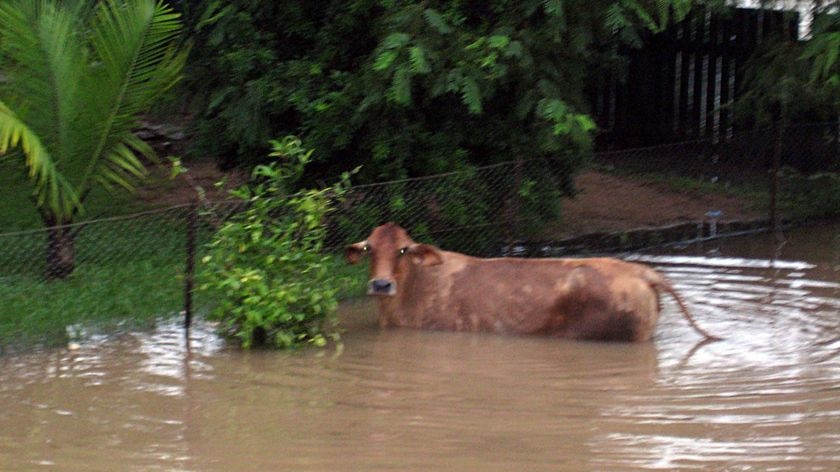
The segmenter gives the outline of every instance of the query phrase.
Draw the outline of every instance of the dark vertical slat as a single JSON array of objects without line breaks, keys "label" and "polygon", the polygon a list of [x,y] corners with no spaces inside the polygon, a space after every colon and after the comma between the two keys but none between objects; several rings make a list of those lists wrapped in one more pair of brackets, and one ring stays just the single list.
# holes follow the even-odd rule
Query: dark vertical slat
[{"label": "dark vertical slat", "polygon": [[756,32],[754,37],[756,44],[762,42],[764,38],[765,28],[767,17],[765,14],[765,10],[760,9],[757,11],[756,22]]},{"label": "dark vertical slat", "polygon": [[617,95],[618,91],[617,78],[611,73],[609,83],[608,108],[609,106],[608,118],[609,128],[614,135],[616,127],[615,127],[617,108]]},{"label": "dark vertical slat", "polygon": [[683,76],[682,69],[683,57],[682,34],[684,27],[684,22],[681,22],[673,28],[674,32],[673,39],[673,65],[671,69],[671,84],[670,92],[672,95],[671,105],[672,104],[671,112],[672,118],[671,123],[672,127],[671,131],[674,136],[675,140],[679,140],[681,132],[681,122],[680,118],[681,110],[681,106],[682,80]]},{"label": "dark vertical slat", "polygon": [[743,83],[743,66],[748,55],[748,51],[752,49],[754,39],[755,31],[752,26],[755,20],[756,16],[753,11],[742,9],[736,9],[736,38],[733,45],[735,51],[731,63],[731,67],[733,68],[734,76],[731,80],[734,82],[734,86],[730,85],[730,90],[733,91],[732,96],[732,100],[736,100]]},{"label": "dark vertical slat", "polygon": [[699,125],[702,108],[701,104],[703,99],[703,71],[704,57],[702,45],[705,23],[703,15],[698,14],[695,23],[695,34],[692,42],[693,50],[696,51],[693,55],[693,74],[692,101],[691,105],[692,109],[690,120],[690,127],[693,136],[700,136],[700,129]]},{"label": "dark vertical slat", "polygon": [[694,117],[695,103],[695,86],[696,52],[694,46],[697,31],[696,20],[697,14],[693,13],[688,24],[685,38],[687,49],[687,53],[685,58],[686,66],[686,101],[684,119],[684,130],[687,136],[691,137],[695,135]]},{"label": "dark vertical slat", "polygon": [[716,111],[716,95],[717,73],[717,50],[716,46],[717,36],[717,21],[716,17],[710,15],[710,20],[707,24],[708,30],[707,41],[704,45],[707,52],[706,83],[706,108],[707,112],[703,119],[705,124],[706,136],[714,138],[715,134],[714,118]]},{"label": "dark vertical slat", "polygon": [[688,114],[689,66],[689,62],[691,58],[690,52],[688,47],[689,35],[688,29],[690,26],[688,19],[683,22],[682,33],[682,37],[679,43],[679,47],[681,51],[681,63],[680,82],[679,101],[678,106],[679,112],[678,123],[680,136],[685,137],[689,126],[688,121]]},{"label": "dark vertical slat", "polygon": [[796,14],[786,16],[780,12],[735,7],[730,15],[708,15],[704,8],[695,8],[683,21],[661,33],[645,39],[645,47],[629,53],[628,73],[619,84],[603,83],[593,97],[593,107],[600,123],[611,131],[609,139],[617,146],[655,144],[701,136],[712,137],[714,142],[727,141],[735,132],[732,105],[742,84],[743,65],[762,39],[789,31],[795,34]]},{"label": "dark vertical slat", "polygon": [[668,141],[675,141],[679,138],[673,133],[672,129],[674,105],[675,57],[675,48],[674,46],[675,34],[674,28],[669,28],[666,33],[661,35],[659,59],[661,67],[657,69],[659,80],[657,90],[659,97],[659,114],[660,118],[658,124],[659,134]]},{"label": "dark vertical slat", "polygon": [[731,108],[729,88],[730,68],[733,52],[731,45],[731,37],[733,33],[732,24],[732,18],[726,18],[721,23],[721,41],[718,47],[721,55],[721,70],[719,124],[720,142],[728,141]]},{"label": "dark vertical slat", "polygon": [[604,84],[598,84],[594,89],[593,93],[591,96],[591,103],[594,103],[594,113],[596,122],[603,126],[605,115],[604,111],[604,107],[606,87]]},{"label": "dark vertical slat", "polygon": [[678,48],[675,52],[673,59],[673,66],[671,70],[672,74],[672,85],[671,89],[672,97],[672,110],[671,112],[672,118],[671,122],[672,126],[672,133],[678,140],[681,130],[680,122],[681,100],[680,100],[682,89],[681,90],[682,82],[682,51]]},{"label": "dark vertical slat", "polygon": [[621,135],[622,141],[622,146],[626,146],[626,141],[628,130],[627,121],[628,103],[631,98],[630,96],[629,85],[631,81],[633,67],[631,63],[628,67],[628,75],[625,80],[616,82],[616,99],[615,130]]}]

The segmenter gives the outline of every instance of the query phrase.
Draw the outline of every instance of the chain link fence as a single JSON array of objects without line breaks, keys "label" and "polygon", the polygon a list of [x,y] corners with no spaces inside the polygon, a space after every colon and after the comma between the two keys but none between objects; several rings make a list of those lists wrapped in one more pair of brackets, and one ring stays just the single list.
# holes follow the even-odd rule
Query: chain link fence
[{"label": "chain link fence", "polygon": [[[590,251],[600,252],[633,249],[666,242],[767,227],[775,191],[777,212],[789,220],[837,216],[840,211],[840,127],[836,122],[788,127],[780,139],[772,129],[736,134],[719,143],[702,140],[646,148],[595,153],[588,167],[572,176],[562,164],[546,160],[521,160],[440,175],[351,187],[329,218],[327,248],[338,257],[344,245],[364,239],[375,226],[390,220],[401,224],[417,240],[477,256],[553,256]],[[200,202],[82,221],[66,227],[46,229],[19,229],[38,225],[34,209],[27,224],[10,210],[0,228],[0,336],[25,332],[53,337],[56,333],[32,333],[32,326],[52,326],[44,331],[81,329],[88,323],[118,319],[142,322],[193,308],[190,295],[201,278],[203,248],[217,228],[243,208],[242,201]],[[55,281],[53,240],[57,231],[67,236],[73,249],[62,256],[73,272],[65,279]],[[0,160],[0,190],[21,192],[10,186],[21,178],[21,166]],[[212,296],[198,292],[196,310],[212,305]],[[575,186],[577,193],[572,199],[567,195]]]}]

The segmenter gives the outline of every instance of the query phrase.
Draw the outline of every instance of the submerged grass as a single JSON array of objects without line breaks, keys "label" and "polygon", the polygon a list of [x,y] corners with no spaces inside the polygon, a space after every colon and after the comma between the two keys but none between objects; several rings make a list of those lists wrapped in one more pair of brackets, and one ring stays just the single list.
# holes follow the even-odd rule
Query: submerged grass
[{"label": "submerged grass", "polygon": [[178,268],[171,264],[163,265],[154,261],[140,261],[130,264],[86,265],[79,267],[75,273],[66,280],[49,282],[29,276],[4,278],[4,283],[0,287],[0,299],[3,303],[0,313],[0,337],[3,345],[26,345],[35,343],[60,344],[73,337],[72,326],[87,325],[108,330],[124,323],[146,325],[159,316],[177,314],[183,303],[183,290],[178,280]]},{"label": "submerged grass", "polygon": [[46,233],[39,231],[0,236],[0,345],[28,345],[33,343],[60,344],[68,339],[67,327],[82,324],[106,328],[122,323],[137,323],[146,324],[160,315],[177,314],[183,304],[184,232],[171,222],[159,217],[94,223],[79,227],[76,239],[76,269],[67,279],[48,281],[43,278],[47,238]]},{"label": "submerged grass", "polygon": [[[77,268],[66,280],[46,281],[43,276],[46,235],[41,232],[26,233],[13,236],[0,236],[0,350],[24,348],[35,345],[61,345],[73,339],[79,326],[83,326],[85,331],[108,331],[150,326],[156,319],[179,316],[184,305],[184,274],[186,262],[185,239],[185,223],[180,220],[147,217],[141,219],[98,223],[83,227],[77,238]],[[331,271],[341,282],[340,298],[345,299],[363,295],[366,279],[363,266],[350,266],[339,255],[332,255],[329,261]],[[210,309],[215,303],[214,293],[196,290],[194,294],[194,307],[199,314]],[[204,267],[200,263],[202,254],[200,250],[196,257],[196,288],[202,283]],[[199,236],[205,241],[209,232],[205,231]]]}]

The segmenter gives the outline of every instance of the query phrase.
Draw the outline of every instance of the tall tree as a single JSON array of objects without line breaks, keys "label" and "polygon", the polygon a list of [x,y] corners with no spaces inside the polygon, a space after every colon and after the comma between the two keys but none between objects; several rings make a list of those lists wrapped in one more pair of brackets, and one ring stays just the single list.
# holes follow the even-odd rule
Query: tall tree
[{"label": "tall tree", "polygon": [[5,0],[0,6],[0,155],[16,148],[24,155],[33,191],[33,199],[45,226],[50,227],[47,254],[47,277],[64,278],[75,268],[75,253],[72,229],[66,226],[84,211],[84,200],[95,186],[130,189],[147,173],[141,157],[154,158],[153,150],[132,132],[141,113],[145,112],[163,92],[173,86],[180,77],[187,54],[174,46],[182,29],[178,14],[163,3],[152,0],[101,0],[96,5],[83,1],[25,0]]}]

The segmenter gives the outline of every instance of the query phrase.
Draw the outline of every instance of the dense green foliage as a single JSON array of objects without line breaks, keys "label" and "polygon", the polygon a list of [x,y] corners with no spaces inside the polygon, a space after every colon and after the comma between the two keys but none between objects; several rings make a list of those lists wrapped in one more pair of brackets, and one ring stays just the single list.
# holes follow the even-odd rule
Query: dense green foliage
[{"label": "dense green foliage", "polygon": [[247,208],[223,224],[209,245],[209,254],[202,259],[206,272],[206,280],[201,288],[215,293],[221,300],[210,318],[222,321],[223,331],[238,338],[242,346],[248,348],[256,343],[285,348],[307,343],[322,346],[331,338],[336,339],[338,334],[334,317],[341,285],[332,269],[332,258],[322,252],[326,232],[325,219],[333,207],[333,200],[344,192],[348,179],[347,173],[334,187],[290,193],[313,152],[304,150],[297,138],[289,137],[280,142],[275,141],[272,156],[283,161],[283,165],[258,165],[253,170],[254,183],[235,190],[232,194],[247,204]]},{"label": "dense green foliage", "polygon": [[619,42],[637,42],[639,28],[661,29],[674,16],[685,15],[690,1],[643,2],[523,0],[457,1],[358,0],[255,2],[236,0],[189,2],[197,43],[191,66],[192,91],[199,94],[202,114],[198,123],[199,153],[222,156],[234,163],[251,163],[271,136],[293,131],[317,149],[311,173],[319,175],[343,171],[364,163],[359,182],[369,182],[449,171],[521,158],[546,157],[569,178],[589,150],[594,125],[588,115],[584,90],[594,71],[621,66],[615,47]]},{"label": "dense green foliage", "polygon": [[[618,44],[639,44],[639,31],[659,30],[688,11],[690,1],[611,1],[501,0],[473,1],[346,0],[260,2],[207,0],[182,3],[197,42],[189,67],[189,88],[198,101],[196,154],[219,156],[223,164],[250,166],[263,161],[265,143],[273,136],[294,132],[317,150],[303,182],[332,178],[361,164],[357,182],[366,183],[456,171],[465,173],[427,199],[415,199],[409,187],[392,186],[389,196],[351,223],[366,229],[390,219],[406,223],[405,213],[422,214],[411,230],[416,234],[429,230],[486,226],[474,236],[489,242],[538,230],[538,224],[516,225],[513,220],[552,221],[559,216],[559,196],[573,194],[573,177],[589,156],[595,125],[589,116],[585,88],[603,72],[623,67],[623,59],[616,53]],[[508,161],[528,161],[540,159],[540,166],[522,166],[522,172],[489,182],[476,168]],[[499,225],[486,225],[503,217],[517,234],[503,234]]]}]

